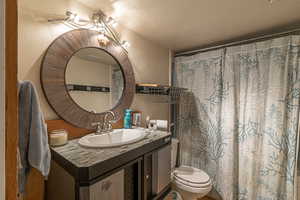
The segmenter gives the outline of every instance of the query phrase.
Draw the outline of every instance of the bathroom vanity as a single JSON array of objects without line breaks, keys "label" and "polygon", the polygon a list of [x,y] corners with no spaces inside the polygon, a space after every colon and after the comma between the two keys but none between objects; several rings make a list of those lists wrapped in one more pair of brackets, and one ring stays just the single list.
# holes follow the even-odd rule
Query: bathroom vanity
[{"label": "bathroom vanity", "polygon": [[131,200],[139,200],[162,199],[170,190],[171,164],[171,160],[170,132],[154,131],[141,141],[128,145],[111,148],[88,148],[80,146],[77,139],[69,141],[65,146],[57,147],[52,147],[52,163],[50,175],[47,182],[47,200]]}]

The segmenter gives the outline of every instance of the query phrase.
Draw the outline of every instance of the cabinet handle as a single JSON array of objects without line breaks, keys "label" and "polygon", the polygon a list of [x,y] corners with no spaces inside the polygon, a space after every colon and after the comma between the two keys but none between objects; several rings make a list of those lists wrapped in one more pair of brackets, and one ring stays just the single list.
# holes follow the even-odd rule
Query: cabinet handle
[{"label": "cabinet handle", "polygon": [[147,181],[150,177],[150,175],[146,175],[146,176]]},{"label": "cabinet handle", "polygon": [[102,185],[101,189],[103,190],[101,191],[106,191],[111,187],[112,183],[109,179],[108,181],[105,181]]}]

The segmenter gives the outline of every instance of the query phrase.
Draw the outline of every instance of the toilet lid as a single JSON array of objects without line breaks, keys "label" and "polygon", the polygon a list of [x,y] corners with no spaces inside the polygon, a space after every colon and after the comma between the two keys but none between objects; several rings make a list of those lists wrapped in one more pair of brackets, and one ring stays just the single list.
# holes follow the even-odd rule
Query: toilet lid
[{"label": "toilet lid", "polygon": [[173,173],[174,179],[181,182],[181,183],[185,183],[186,185],[190,185],[196,187],[199,185],[200,187],[204,185],[211,184],[210,177],[203,171],[199,169],[187,166],[180,166],[180,167],[175,169]]}]

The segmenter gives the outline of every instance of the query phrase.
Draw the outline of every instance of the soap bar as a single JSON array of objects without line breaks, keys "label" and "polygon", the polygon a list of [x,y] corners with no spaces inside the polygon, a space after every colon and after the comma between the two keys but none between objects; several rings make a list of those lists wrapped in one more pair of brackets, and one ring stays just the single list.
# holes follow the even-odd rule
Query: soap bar
[{"label": "soap bar", "polygon": [[62,129],[63,130],[57,130],[51,131],[49,136],[50,140],[50,145],[53,146],[60,146],[66,144],[68,140],[68,135],[67,131]]}]

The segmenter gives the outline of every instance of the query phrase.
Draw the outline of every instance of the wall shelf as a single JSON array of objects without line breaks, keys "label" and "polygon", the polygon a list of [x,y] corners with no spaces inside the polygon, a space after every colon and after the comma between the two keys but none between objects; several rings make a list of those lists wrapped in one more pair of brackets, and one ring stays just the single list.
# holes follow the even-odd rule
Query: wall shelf
[{"label": "wall shelf", "polygon": [[159,99],[155,99],[154,103],[162,103],[175,104],[179,102],[180,96],[184,95],[188,90],[186,88],[182,88],[170,86],[154,84],[136,84],[136,93],[139,94],[145,94],[154,96],[158,96],[162,97]]}]

